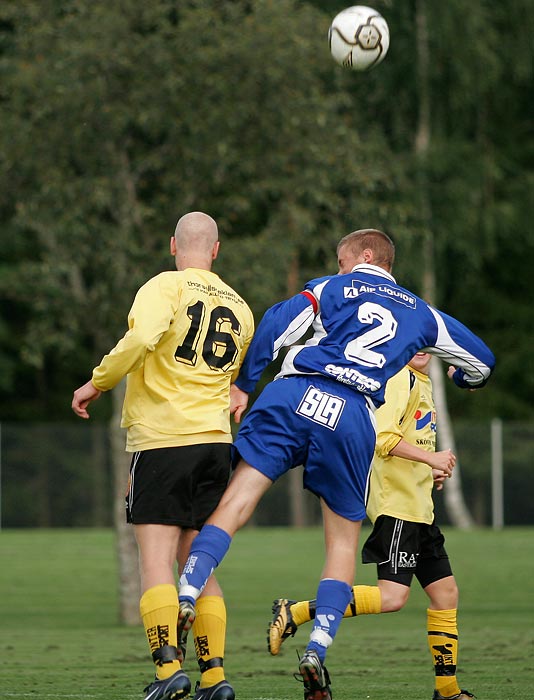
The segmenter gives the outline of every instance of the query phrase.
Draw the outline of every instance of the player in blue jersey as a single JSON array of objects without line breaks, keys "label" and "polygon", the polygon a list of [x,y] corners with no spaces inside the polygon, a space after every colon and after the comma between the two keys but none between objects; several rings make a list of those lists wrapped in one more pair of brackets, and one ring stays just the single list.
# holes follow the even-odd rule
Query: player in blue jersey
[{"label": "player in blue jersey", "polygon": [[[459,595],[449,558],[444,546],[444,535],[434,521],[433,487],[439,490],[455,465],[456,457],[449,449],[436,452],[437,422],[431,381],[429,374],[431,355],[419,352],[415,355],[405,368],[388,380],[384,404],[376,411],[377,437],[366,508],[367,514],[374,527],[362,550],[362,562],[376,564],[377,586],[355,585],[351,602],[344,613],[344,617],[393,612],[402,609],[408,600],[412,581],[415,576],[428,598],[429,605],[426,611],[427,640],[434,667],[434,691],[432,700],[467,700],[475,696],[459,686],[457,676],[459,641],[457,614]],[[315,618],[315,600],[299,601],[280,599],[273,601],[273,617],[268,629],[268,649],[272,655],[277,655],[285,639],[295,635],[299,626]]]},{"label": "player in blue jersey", "polygon": [[[325,537],[325,562],[316,596],[316,615],[309,642],[298,668],[304,683],[304,700],[330,700],[330,680],[324,664],[327,648],[331,645],[351,596],[361,522],[365,515],[366,487],[376,439],[373,409],[383,403],[386,382],[420,350],[432,353],[456,368],[451,377],[460,388],[483,387],[494,368],[494,356],[485,344],[461,323],[436,309],[397,284],[391,273],[394,257],[394,244],[386,234],[371,228],[345,235],[337,247],[339,274],[309,281],[301,293],[270,308],[262,319],[231,393],[231,409],[238,422],[251,393],[266,366],[275,359],[282,347],[292,345],[275,380],[267,385],[242,423],[234,446],[239,459],[236,471],[220,503],[195,540],[181,576],[179,626],[183,635],[195,620],[195,603],[210,575],[228,551],[234,533],[247,522],[263,494],[277,478],[294,466],[304,465],[304,487],[320,497]],[[302,345],[294,345],[312,326],[314,335]]]}]

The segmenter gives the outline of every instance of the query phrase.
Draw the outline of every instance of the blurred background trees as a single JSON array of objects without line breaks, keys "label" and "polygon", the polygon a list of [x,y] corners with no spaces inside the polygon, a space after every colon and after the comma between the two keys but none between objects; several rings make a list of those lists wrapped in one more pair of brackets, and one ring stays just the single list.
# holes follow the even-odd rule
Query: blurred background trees
[{"label": "blurred background trees", "polygon": [[[326,35],[331,18],[344,7],[337,2],[281,0],[152,0],[148,4],[130,0],[21,0],[0,7],[0,422],[77,422],[69,409],[73,389],[88,379],[92,367],[124,331],[128,310],[137,287],[155,273],[172,267],[167,244],[179,215],[197,208],[208,212],[219,221],[222,247],[216,270],[250,302],[258,320],[266,307],[295,291],[310,277],[336,271],[335,246],[342,234],[368,225],[386,230],[397,242],[396,280],[423,295],[428,262],[424,253],[430,230],[435,271],[435,303],[473,328],[495,350],[499,365],[490,387],[471,396],[452,390],[448,398],[453,420],[487,421],[494,416],[531,423],[534,417],[534,330],[530,276],[534,268],[533,59],[534,10],[529,0],[492,3],[487,0],[435,2],[372,0],[390,24],[391,46],[385,61],[369,73],[344,72],[329,56]],[[420,80],[415,21],[423,6],[428,23],[428,79]],[[422,167],[416,144],[422,99],[427,101],[428,142]],[[109,395],[92,409],[95,423],[110,419],[113,410]]]}]

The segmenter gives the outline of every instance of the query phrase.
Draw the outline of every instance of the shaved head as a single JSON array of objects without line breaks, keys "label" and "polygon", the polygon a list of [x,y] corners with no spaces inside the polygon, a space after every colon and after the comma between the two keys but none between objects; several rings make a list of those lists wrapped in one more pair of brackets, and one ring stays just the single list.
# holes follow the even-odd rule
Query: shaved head
[{"label": "shaved head", "polygon": [[197,267],[211,270],[211,265],[218,253],[218,228],[214,219],[205,213],[197,211],[186,214],[180,218],[176,226],[174,235],[171,241],[171,252],[175,255],[178,269],[184,269],[188,267]]},{"label": "shaved head", "polygon": [[178,245],[187,247],[189,246],[201,248],[203,246],[211,248],[218,239],[218,228],[216,223],[212,217],[202,212],[190,212],[180,218],[176,226],[174,235]]}]

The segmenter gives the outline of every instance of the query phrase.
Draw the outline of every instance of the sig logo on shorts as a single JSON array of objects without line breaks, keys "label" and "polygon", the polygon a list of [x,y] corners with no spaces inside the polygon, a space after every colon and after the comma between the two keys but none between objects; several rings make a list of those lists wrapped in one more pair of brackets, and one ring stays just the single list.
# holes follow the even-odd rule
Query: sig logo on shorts
[{"label": "sig logo on shorts", "polygon": [[296,413],[330,429],[335,430],[340,417],[346,402],[342,398],[323,392],[311,385],[307,390],[298,407]]}]

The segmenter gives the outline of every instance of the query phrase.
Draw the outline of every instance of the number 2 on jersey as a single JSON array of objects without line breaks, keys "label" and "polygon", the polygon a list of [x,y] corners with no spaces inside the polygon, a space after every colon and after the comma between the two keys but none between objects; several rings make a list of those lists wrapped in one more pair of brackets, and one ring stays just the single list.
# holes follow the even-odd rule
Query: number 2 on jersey
[{"label": "number 2 on jersey", "polygon": [[368,367],[383,367],[387,358],[382,354],[371,349],[387,341],[395,336],[398,324],[390,310],[372,302],[364,302],[358,309],[358,320],[364,324],[371,324],[378,321],[378,325],[365,332],[347,344],[344,355],[347,359]]},{"label": "number 2 on jersey", "polygon": [[[241,329],[240,323],[233,312],[228,307],[219,306],[214,308],[211,312],[202,348],[201,356],[209,367],[213,370],[227,370],[235,361],[238,350],[231,332],[223,330],[224,326],[229,324],[234,333],[239,334]],[[177,361],[192,365],[196,365],[198,361],[198,347],[206,321],[206,311],[204,303],[200,300],[187,308],[187,315],[191,322],[187,333],[181,345],[177,347],[174,355]]]}]

